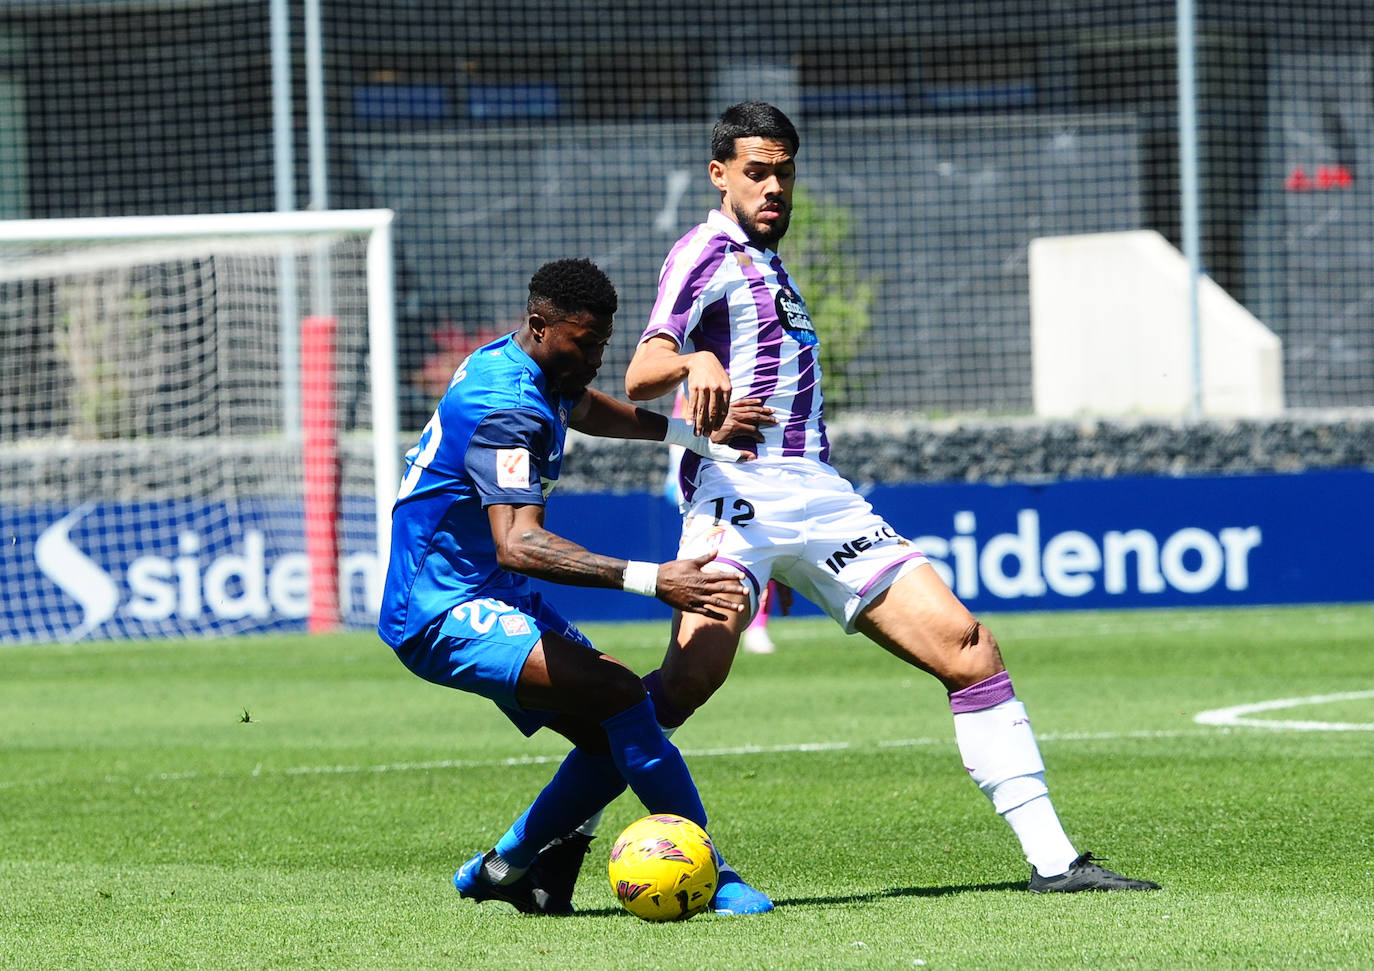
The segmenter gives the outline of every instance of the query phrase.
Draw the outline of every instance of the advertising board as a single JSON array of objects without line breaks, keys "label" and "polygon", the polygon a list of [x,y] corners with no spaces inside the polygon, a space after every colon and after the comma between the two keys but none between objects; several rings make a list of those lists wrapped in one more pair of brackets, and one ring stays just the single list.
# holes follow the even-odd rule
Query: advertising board
[{"label": "advertising board", "polygon": [[[924,552],[962,600],[977,612],[1373,601],[1374,575],[1367,552],[1374,547],[1374,472],[1360,468],[1287,475],[1086,480],[994,485],[970,483],[881,485],[863,490],[880,515]],[[289,502],[196,503],[183,501],[0,508],[5,543],[0,558],[0,641],[199,635],[304,629],[310,598],[300,509]],[[548,517],[550,528],[599,552],[646,560],[672,559],[678,532],[678,513],[656,494],[555,494]],[[372,548],[370,497],[355,496],[346,501],[340,547],[340,608],[347,627],[374,625],[383,569]],[[667,618],[668,608],[655,600],[614,591],[539,585],[570,618],[580,622]],[[849,556],[867,538],[855,537],[830,553],[832,565]],[[795,613],[816,614],[816,608],[799,600]]]}]

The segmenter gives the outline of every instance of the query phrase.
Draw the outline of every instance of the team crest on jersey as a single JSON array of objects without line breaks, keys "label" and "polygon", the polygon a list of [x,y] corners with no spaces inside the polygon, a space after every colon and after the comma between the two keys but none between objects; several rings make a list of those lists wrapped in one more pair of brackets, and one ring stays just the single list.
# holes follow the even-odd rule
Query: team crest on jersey
[{"label": "team crest on jersey", "polygon": [[505,634],[511,637],[524,636],[530,634],[530,628],[525,616],[518,614],[508,614],[500,617],[500,623]]},{"label": "team crest on jersey", "polygon": [[775,308],[778,320],[784,329],[791,337],[804,346],[814,346],[818,344],[818,338],[805,304],[800,295],[788,287],[783,287],[778,290],[775,302]]}]

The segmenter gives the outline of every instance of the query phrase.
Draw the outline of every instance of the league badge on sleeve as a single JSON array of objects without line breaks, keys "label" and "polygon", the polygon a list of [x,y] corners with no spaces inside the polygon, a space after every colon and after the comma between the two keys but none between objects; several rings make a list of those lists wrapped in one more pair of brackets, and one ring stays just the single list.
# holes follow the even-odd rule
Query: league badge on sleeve
[{"label": "league badge on sleeve", "polygon": [[496,454],[497,468],[497,485],[502,488],[524,488],[530,486],[530,453],[521,447],[513,449],[499,449]]}]

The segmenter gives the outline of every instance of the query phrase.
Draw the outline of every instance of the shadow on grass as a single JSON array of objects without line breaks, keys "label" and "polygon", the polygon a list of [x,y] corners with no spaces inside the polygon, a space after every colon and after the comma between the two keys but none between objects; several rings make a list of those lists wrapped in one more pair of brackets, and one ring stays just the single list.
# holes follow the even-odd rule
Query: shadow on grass
[{"label": "shadow on grass", "polygon": [[936,887],[898,887],[856,894],[804,897],[794,897],[775,899],[775,905],[779,907],[872,902],[888,898],[905,897],[940,897],[965,893],[1013,890],[1025,890],[1026,881]]},{"label": "shadow on grass", "polygon": [[[774,899],[775,906],[779,908],[799,906],[834,905],[872,902],[888,898],[909,897],[943,897],[957,894],[1013,890],[1021,891],[1026,889],[1026,881],[933,887],[898,887],[868,892],[843,895],[796,897]],[[602,907],[593,909],[579,909],[568,917],[605,917],[625,913],[620,907]]]}]

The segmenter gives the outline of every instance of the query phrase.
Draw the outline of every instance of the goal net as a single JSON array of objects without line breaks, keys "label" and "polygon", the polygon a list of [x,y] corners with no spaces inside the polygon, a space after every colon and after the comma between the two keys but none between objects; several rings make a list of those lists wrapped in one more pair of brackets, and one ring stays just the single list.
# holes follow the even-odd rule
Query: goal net
[{"label": "goal net", "polygon": [[0,558],[0,641],[213,634],[375,624],[397,465],[389,210],[12,221],[0,223],[0,516],[5,542]]}]

